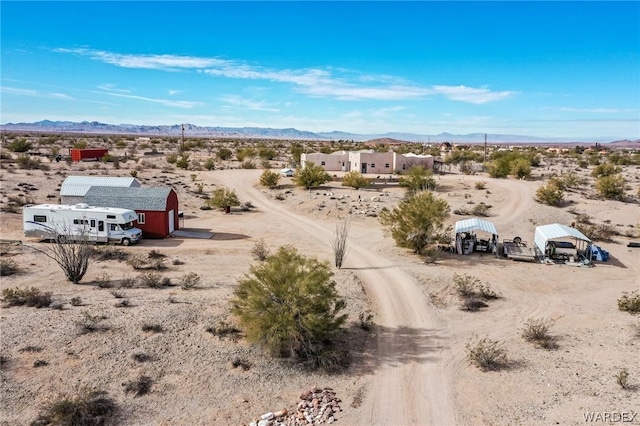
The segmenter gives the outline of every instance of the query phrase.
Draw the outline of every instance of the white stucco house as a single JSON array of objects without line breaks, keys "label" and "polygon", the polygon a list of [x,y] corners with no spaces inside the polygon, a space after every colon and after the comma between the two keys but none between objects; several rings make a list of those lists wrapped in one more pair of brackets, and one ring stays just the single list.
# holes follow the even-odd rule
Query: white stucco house
[{"label": "white stucco house", "polygon": [[434,165],[434,157],[431,155],[399,154],[392,151],[384,152],[377,152],[373,150],[362,150],[358,151],[338,151],[330,154],[318,153],[303,153],[301,156],[301,167],[304,167],[307,162],[311,162],[322,167],[327,171],[339,171],[346,172],[354,170],[366,174],[386,174],[401,173],[415,166],[422,166],[428,169],[433,169]]}]

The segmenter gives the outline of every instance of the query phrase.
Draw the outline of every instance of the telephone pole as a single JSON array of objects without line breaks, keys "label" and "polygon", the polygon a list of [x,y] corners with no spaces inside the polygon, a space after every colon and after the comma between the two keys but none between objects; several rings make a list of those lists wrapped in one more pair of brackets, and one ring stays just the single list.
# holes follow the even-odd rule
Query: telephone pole
[{"label": "telephone pole", "polygon": [[487,135],[485,132],[484,145],[484,161],[486,164],[487,156]]},{"label": "telephone pole", "polygon": [[185,129],[184,127],[184,123],[182,123],[181,128],[182,132],[181,137],[181,153],[184,152],[184,133]]}]

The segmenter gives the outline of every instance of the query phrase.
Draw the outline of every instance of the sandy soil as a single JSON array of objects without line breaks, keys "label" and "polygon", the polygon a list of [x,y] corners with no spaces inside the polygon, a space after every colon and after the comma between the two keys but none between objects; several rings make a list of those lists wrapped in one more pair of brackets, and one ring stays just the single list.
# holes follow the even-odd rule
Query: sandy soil
[{"label": "sandy soil", "polygon": [[[17,307],[1,309],[1,354],[9,360],[1,368],[0,423],[28,424],[46,402],[57,394],[91,386],[108,391],[123,408],[123,424],[246,424],[265,412],[295,405],[299,392],[314,385],[332,387],[343,401],[337,423],[350,425],[471,424],[583,424],[585,412],[640,412],[640,332],[638,319],[617,309],[616,301],[624,293],[640,289],[640,251],[625,246],[629,238],[617,235],[615,242],[599,244],[611,253],[611,261],[589,268],[516,262],[487,255],[460,256],[443,253],[437,264],[425,264],[421,259],[397,247],[382,230],[374,213],[384,207],[391,208],[403,196],[400,188],[382,186],[356,191],[333,184],[311,192],[295,188],[283,177],[281,188],[271,191],[256,186],[261,170],[174,171],[168,174],[149,168],[138,172],[143,185],[171,184],[178,193],[187,229],[214,231],[211,240],[185,239],[147,240],[123,250],[144,255],[154,248],[167,255],[169,268],[164,274],[176,280],[188,272],[197,272],[203,280],[197,290],[124,288],[132,307],[118,308],[111,290],[97,287],[98,278],[107,273],[114,281],[139,274],[130,265],[114,261],[93,262],[81,285],[69,284],[53,261],[25,247],[5,246],[5,254],[18,262],[23,272],[1,279],[1,289],[32,286],[53,293],[54,300],[64,303],[64,310]],[[289,243],[305,254],[331,261],[330,241],[338,218],[352,216],[349,255],[334,277],[349,306],[349,344],[355,357],[352,367],[342,376],[303,372],[295,366],[269,358],[242,340],[218,339],[205,331],[222,320],[233,322],[227,305],[237,279],[249,271],[252,247],[262,238],[273,248]],[[454,209],[482,201],[493,206],[490,216],[504,239],[518,236],[532,243],[535,226],[555,222],[570,224],[575,218],[567,209],[542,206],[532,199],[540,180],[526,181],[451,174],[438,177],[438,192]],[[66,174],[92,174],[127,175],[127,169],[115,170],[108,166],[52,164],[52,171],[1,171],[3,200],[21,190],[38,202],[50,202]],[[608,219],[624,234],[640,221],[639,204],[588,199],[589,188],[569,195],[574,210],[589,213],[597,224]],[[474,334],[502,341],[510,359],[508,369],[484,373],[467,364],[464,346]],[[452,285],[453,273],[468,273],[488,283],[503,296],[481,312],[463,312]],[[207,192],[219,185],[235,188],[241,201],[250,201],[256,208],[227,214],[199,209],[204,200],[193,191],[199,182]],[[535,348],[520,337],[519,328],[528,317],[551,319],[559,347],[553,351]],[[20,214],[2,213],[0,239],[22,239],[31,246],[39,243],[22,238]],[[151,393],[138,398],[124,392],[122,384],[144,373],[154,380]],[[79,335],[76,324],[85,312],[106,317],[104,331]],[[374,310],[375,329],[368,333],[357,326],[359,312]],[[614,376],[625,367],[636,390],[624,391],[617,385]],[[637,190],[639,170],[631,167],[625,173]],[[252,366],[246,372],[229,365],[238,357]],[[162,324],[162,333],[142,332],[143,324]],[[142,364],[132,359],[133,353],[147,353],[151,360]],[[83,306],[70,306],[70,298],[80,296]],[[474,189],[477,179],[487,182],[486,190]],[[33,184],[37,189],[25,192],[22,182]],[[46,360],[47,366],[33,367],[37,359]],[[39,352],[24,351],[29,345],[41,348]],[[464,217],[451,214],[450,224]]]}]

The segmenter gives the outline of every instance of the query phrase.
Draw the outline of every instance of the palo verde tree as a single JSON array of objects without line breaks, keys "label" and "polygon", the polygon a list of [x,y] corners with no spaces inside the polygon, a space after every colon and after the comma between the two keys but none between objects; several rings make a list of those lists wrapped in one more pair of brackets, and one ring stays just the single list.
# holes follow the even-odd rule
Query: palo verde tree
[{"label": "palo verde tree", "polygon": [[248,339],[259,344],[268,350],[274,356],[295,358],[300,360],[317,362],[338,334],[346,319],[346,314],[340,314],[347,305],[337,292],[328,263],[305,257],[291,246],[283,246],[274,254],[267,257],[264,262],[250,267],[250,273],[240,279],[231,302],[232,312],[237,316]]},{"label": "palo verde tree", "polygon": [[211,196],[206,200],[206,204],[211,207],[215,207],[221,209],[228,207],[235,206],[239,206],[240,202],[237,195],[234,190],[228,188],[220,187],[222,188],[217,188],[213,191]]},{"label": "palo verde tree", "polygon": [[265,169],[262,174],[260,178],[260,184],[270,189],[275,188],[278,184],[280,177],[281,176],[277,173],[267,169]]},{"label": "palo verde tree", "polygon": [[383,209],[380,214],[380,221],[385,228],[395,241],[398,246],[413,250],[417,254],[423,254],[430,246],[448,241],[450,237],[451,227],[445,225],[444,221],[449,215],[450,207],[446,200],[436,197],[432,192],[424,191],[406,198],[391,210]]},{"label": "palo verde tree", "polygon": [[331,181],[331,177],[322,167],[311,162],[307,162],[303,168],[297,170],[293,178],[294,183],[307,189],[315,188],[320,186],[327,182]]},{"label": "palo verde tree", "polygon": [[370,179],[365,178],[360,172],[356,171],[347,172],[343,178],[342,186],[351,187],[355,189],[359,189],[368,186],[370,182]]},{"label": "palo verde tree", "polygon": [[407,194],[414,194],[421,191],[435,189],[435,182],[432,171],[420,166],[413,166],[406,173],[399,178],[399,184],[407,189]]}]

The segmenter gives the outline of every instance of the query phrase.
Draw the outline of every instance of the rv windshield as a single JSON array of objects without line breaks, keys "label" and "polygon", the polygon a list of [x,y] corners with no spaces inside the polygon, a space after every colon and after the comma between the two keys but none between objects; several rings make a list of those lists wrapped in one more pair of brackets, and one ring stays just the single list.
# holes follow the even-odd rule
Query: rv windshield
[{"label": "rv windshield", "polygon": [[120,225],[121,229],[124,230],[129,230],[134,228],[133,222],[127,222],[129,223],[121,224]]}]

